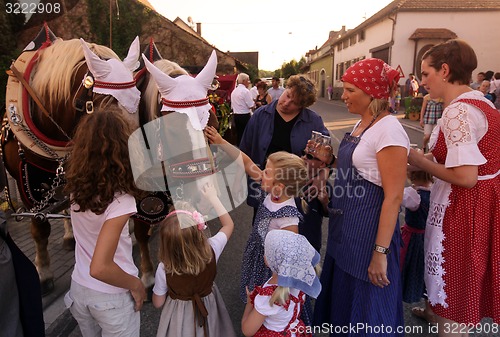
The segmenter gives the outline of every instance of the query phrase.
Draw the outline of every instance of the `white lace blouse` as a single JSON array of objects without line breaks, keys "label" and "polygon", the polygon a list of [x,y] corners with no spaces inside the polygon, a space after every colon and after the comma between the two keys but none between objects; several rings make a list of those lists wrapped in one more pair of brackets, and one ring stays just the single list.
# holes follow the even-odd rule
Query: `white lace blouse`
[{"label": "white lace blouse", "polygon": [[487,162],[479,150],[477,144],[486,133],[488,126],[487,119],[479,109],[474,106],[457,101],[460,99],[476,99],[484,101],[493,106],[479,91],[471,91],[461,95],[451,102],[449,106],[444,111],[441,119],[438,120],[437,125],[434,129],[429,142],[431,151],[436,143],[440,130],[442,130],[444,135],[448,150],[447,157],[444,165],[448,168],[466,165],[481,165]]}]

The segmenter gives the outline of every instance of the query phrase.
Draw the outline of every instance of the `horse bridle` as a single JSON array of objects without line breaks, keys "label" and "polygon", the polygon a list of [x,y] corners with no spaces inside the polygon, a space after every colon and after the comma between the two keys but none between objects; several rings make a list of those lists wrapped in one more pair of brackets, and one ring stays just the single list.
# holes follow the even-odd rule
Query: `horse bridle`
[{"label": "horse bridle", "polygon": [[96,80],[94,76],[90,70],[87,70],[87,74],[83,78],[82,84],[81,84],[79,89],[83,87],[82,93],[77,98],[76,94],[73,100],[73,106],[79,113],[84,111],[88,114],[94,113],[94,88],[101,88],[118,90],[123,89],[128,89],[136,86],[136,81],[135,77],[131,82],[120,82],[116,83],[110,82],[105,82]]},{"label": "horse bridle", "polygon": [[81,113],[85,111],[88,114],[93,113],[94,109],[93,104],[93,87],[95,82],[93,74],[88,70],[81,84],[79,90],[83,87],[83,89],[80,95],[74,97],[73,104],[75,110]]}]

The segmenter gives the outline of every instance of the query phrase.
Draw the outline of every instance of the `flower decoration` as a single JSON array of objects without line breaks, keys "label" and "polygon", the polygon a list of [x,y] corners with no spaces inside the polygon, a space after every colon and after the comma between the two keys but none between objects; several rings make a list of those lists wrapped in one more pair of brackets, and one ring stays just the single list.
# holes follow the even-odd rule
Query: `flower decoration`
[{"label": "flower decoration", "polygon": [[221,97],[214,92],[208,95],[209,101],[215,109],[216,116],[219,123],[219,127],[218,131],[221,136],[224,136],[225,132],[229,129],[231,129],[231,125],[230,120],[231,111],[229,103],[222,97]]},{"label": "flower decoration", "polygon": [[207,227],[204,218],[202,214],[196,211],[193,211],[192,214],[193,219],[195,220],[197,224],[198,230],[205,230]]},{"label": "flower decoration", "polygon": [[[195,221],[197,225],[198,230],[202,231],[206,229],[207,227],[206,225],[204,216],[200,213],[196,211],[191,212],[186,210],[175,210],[171,212],[165,217],[167,218],[176,214],[183,214],[191,216]],[[183,226],[183,224],[181,220],[180,222],[181,228],[187,228],[192,225],[187,226]]]}]

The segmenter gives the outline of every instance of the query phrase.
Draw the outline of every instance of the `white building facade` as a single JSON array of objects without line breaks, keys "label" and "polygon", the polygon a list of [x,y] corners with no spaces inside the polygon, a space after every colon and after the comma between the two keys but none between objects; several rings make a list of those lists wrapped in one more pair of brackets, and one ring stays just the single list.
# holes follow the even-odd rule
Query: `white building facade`
[{"label": "white building facade", "polygon": [[[422,54],[432,46],[452,38],[460,38],[469,43],[476,52],[478,60],[478,67],[473,74],[474,80],[477,72],[491,70],[495,72],[500,71],[500,39],[497,32],[500,32],[500,0],[481,0],[477,1],[459,0],[421,0],[414,2],[403,0],[395,0],[387,6],[355,28],[348,31],[332,42],[331,62],[333,66],[330,75],[338,98],[342,86],[341,77],[347,68],[356,61],[366,58],[375,57],[382,59],[393,67],[399,70],[403,76],[399,84],[403,85],[409,73],[414,73],[420,80],[420,62]],[[310,60],[310,68],[314,69],[314,60]]]}]

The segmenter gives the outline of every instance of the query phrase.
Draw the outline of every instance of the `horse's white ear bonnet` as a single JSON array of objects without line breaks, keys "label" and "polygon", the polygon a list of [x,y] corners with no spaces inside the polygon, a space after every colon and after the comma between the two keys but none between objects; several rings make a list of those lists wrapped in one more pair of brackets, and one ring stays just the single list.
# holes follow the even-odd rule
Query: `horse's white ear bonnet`
[{"label": "horse's white ear bonnet", "polygon": [[140,45],[139,38],[137,35],[136,37],[130,46],[127,55],[123,60],[124,65],[132,72],[133,72],[138,68],[140,64],[139,60],[140,50]]},{"label": "horse's white ear bonnet", "polygon": [[93,90],[96,93],[107,95],[111,95],[117,99],[120,105],[124,107],[129,113],[133,113],[137,112],[140,99],[140,92],[136,87],[132,72],[138,65],[138,59],[140,52],[139,38],[136,37],[129,49],[127,57],[122,61],[112,58],[108,60],[102,60],[90,50],[85,41],[80,38],[86,62],[94,77],[95,83]]},{"label": "horse's white ear bonnet", "polygon": [[161,111],[175,111],[187,114],[194,129],[202,131],[208,122],[211,106],[207,97],[207,92],[210,88],[216,73],[217,61],[216,51],[212,51],[211,55],[207,63],[200,73],[194,78],[188,75],[183,75],[173,78],[163,72],[155,66],[143,55],[142,56],[149,72],[156,82],[161,96],[163,105]]}]

